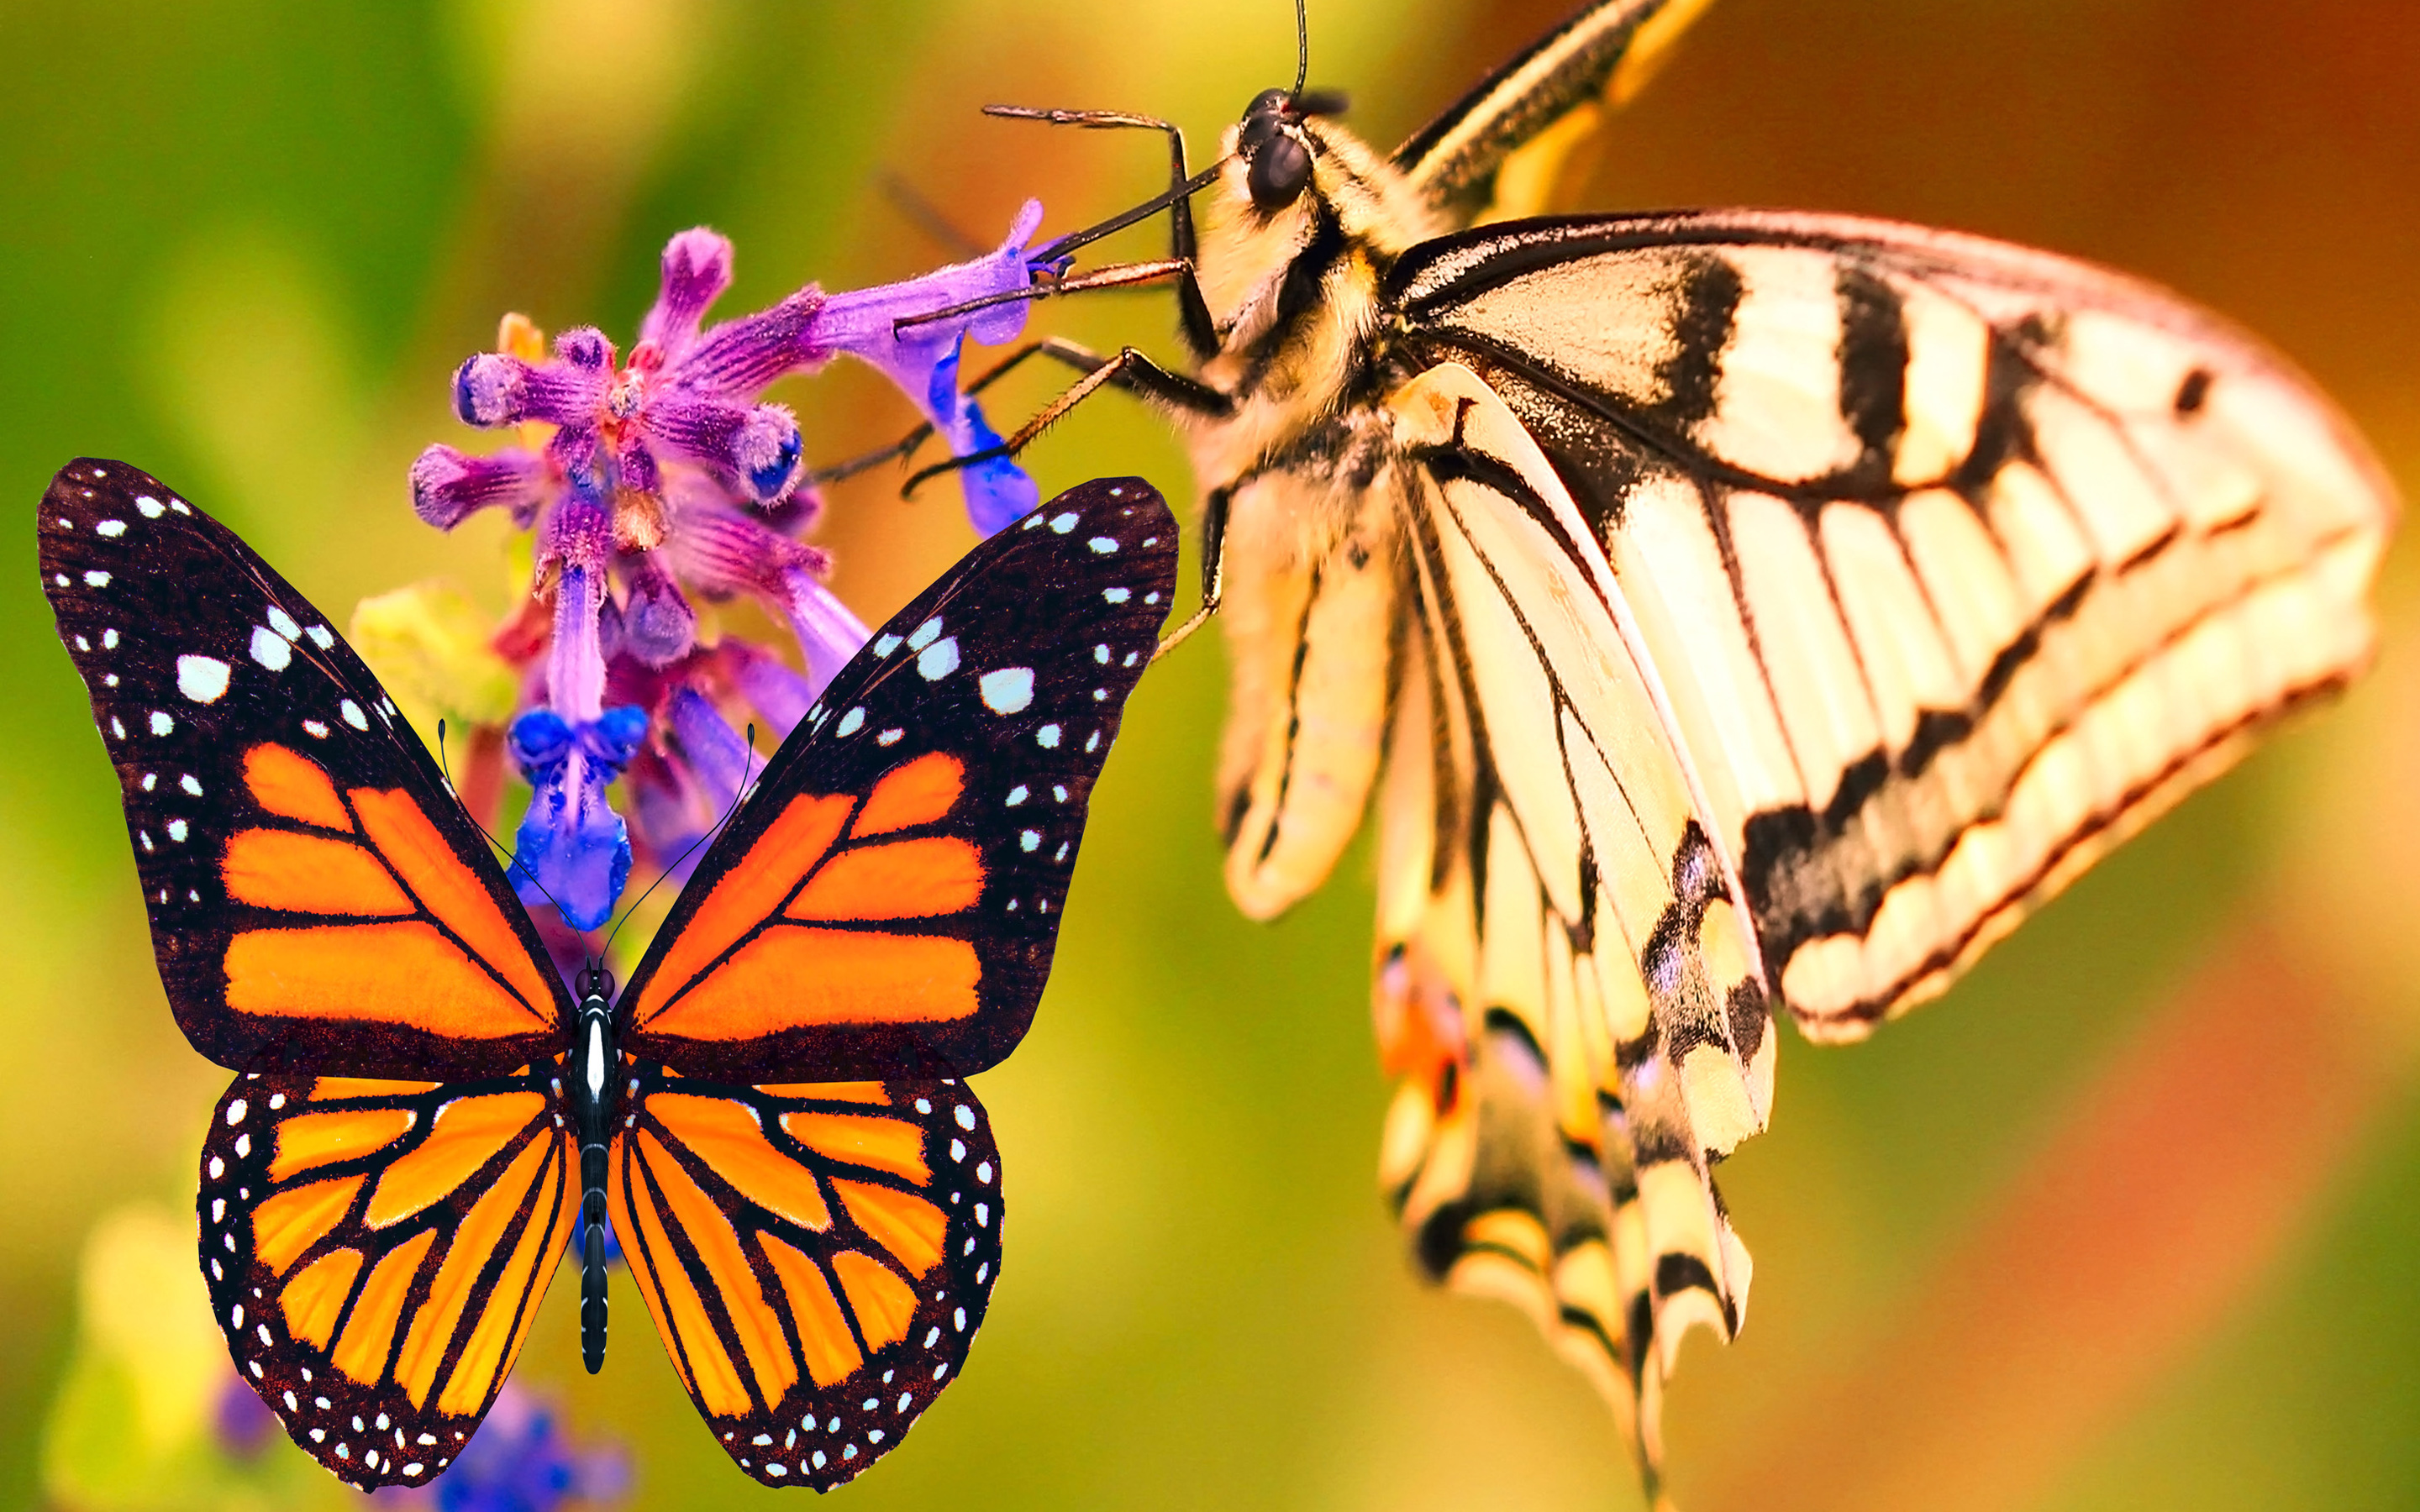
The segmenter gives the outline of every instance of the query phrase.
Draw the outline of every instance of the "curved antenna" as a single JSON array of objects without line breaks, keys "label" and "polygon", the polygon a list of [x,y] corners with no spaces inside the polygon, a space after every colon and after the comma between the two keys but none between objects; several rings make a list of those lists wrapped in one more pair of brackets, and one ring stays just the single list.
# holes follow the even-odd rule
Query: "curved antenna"
[{"label": "curved antenna", "polygon": [[1308,44],[1307,0],[1295,0],[1297,36],[1297,72],[1288,98],[1300,95],[1307,82],[1308,72]]},{"label": "curved antenna", "polygon": [[562,904],[546,889],[533,871],[470,812],[451,777],[445,751],[446,720],[441,717],[437,724],[437,741],[440,764],[449,791],[456,797],[458,810],[504,857],[509,870],[517,870],[557,909],[559,917],[566,917]]},{"label": "curved antenna", "polygon": [[599,963],[605,958],[620,930],[652,893],[700,846],[727,825],[738,804],[747,794],[752,770],[754,728],[752,721],[746,727],[744,741],[748,755],[743,764],[742,779],[722,819],[691,841],[624,911],[597,952]]}]

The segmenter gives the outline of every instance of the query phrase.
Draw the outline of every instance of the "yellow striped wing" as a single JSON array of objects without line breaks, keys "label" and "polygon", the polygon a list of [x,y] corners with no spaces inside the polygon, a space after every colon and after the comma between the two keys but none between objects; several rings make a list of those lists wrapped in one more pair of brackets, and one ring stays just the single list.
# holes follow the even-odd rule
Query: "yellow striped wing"
[{"label": "yellow striped wing", "polygon": [[1947,233],[1837,218],[1729,212],[1679,218],[1577,219],[1431,241],[1398,265],[1388,293],[1422,361],[1467,365],[1536,439],[1635,611],[1644,653],[1671,694],[1675,748],[1708,800],[1708,832],[1740,881],[1766,979],[1811,1034],[1847,1039],[1927,996],[2097,856],[2233,759],[2259,726],[2357,672],[2374,641],[2366,595],[2397,501],[2360,440],[2307,383],[2248,339],[2148,286],[2067,260]]}]

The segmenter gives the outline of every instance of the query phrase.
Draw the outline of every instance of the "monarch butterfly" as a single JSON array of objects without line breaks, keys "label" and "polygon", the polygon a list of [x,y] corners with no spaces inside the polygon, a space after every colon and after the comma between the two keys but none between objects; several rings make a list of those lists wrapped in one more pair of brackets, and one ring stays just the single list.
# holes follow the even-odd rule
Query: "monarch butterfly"
[{"label": "monarch butterfly", "polygon": [[593,964],[572,996],[427,750],[329,622],[227,530],[134,468],[87,458],[55,475],[39,519],[41,578],[116,769],[163,986],[194,1047],[240,1073],[219,1103],[205,1146],[197,1204],[202,1268],[235,1363],[302,1449],[361,1488],[425,1483],[447,1467],[496,1397],[580,1212],[587,1217],[582,1338],[591,1370],[602,1363],[605,1320],[600,1219],[609,1216],[684,1385],[725,1450],[764,1484],[830,1488],[892,1448],[963,1361],[998,1273],[1002,1216],[999,1154],[967,1075],[1000,1062],[1024,1036],[1045,981],[1091,791],[1165,613],[1176,559],[1173,520],[1140,480],[1095,480],[987,540],[885,626],[825,689],[706,853],[622,993]]},{"label": "monarch butterfly", "polygon": [[[1106,112],[1001,110],[1063,124],[1164,130],[1175,153],[1171,191],[1102,229],[1170,209],[1171,257],[1078,275],[1035,294],[1173,277],[1190,374],[1053,339],[1029,347],[1086,375],[1003,445],[1012,452],[1100,387],[1124,387],[1169,413],[1189,443],[1202,496],[1202,606],[1164,648],[1218,610],[1234,671],[1218,784],[1231,894],[1247,915],[1273,917],[1320,885],[1374,799],[1380,855],[1373,1004],[1384,1067],[1400,1079],[1382,1138],[1382,1178],[1431,1273],[1520,1301],[1606,1391],[1652,1476],[1662,1382],[1688,1326],[1737,1331],[1750,1278],[1712,1169],[1769,1116],[1777,1003],[1815,1040],[1850,1040],[1927,998],[2102,853],[2235,759],[2262,725],[2355,675],[2373,646],[2366,595],[2397,501],[2364,441],[2306,381],[2256,342],[2157,288],[2068,259],[1956,234],[1850,217],[1745,210],[1528,218],[1572,144],[1641,84],[1703,0],[1600,0],[1518,54],[1389,155],[1337,124],[1338,97],[1295,85],[1258,95],[1197,177],[1166,123]],[[1198,249],[1188,198],[1213,196]]]}]

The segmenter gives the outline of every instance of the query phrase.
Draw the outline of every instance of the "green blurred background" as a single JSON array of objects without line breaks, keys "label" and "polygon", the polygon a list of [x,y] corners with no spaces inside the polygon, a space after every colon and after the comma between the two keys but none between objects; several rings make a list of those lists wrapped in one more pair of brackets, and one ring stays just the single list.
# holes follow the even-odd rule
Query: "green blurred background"
[{"label": "green blurred background", "polygon": [[[97,1220],[142,1203],[187,1223],[199,1124],[225,1079],[175,1033],[154,977],[107,766],[38,593],[24,508],[70,456],[116,455],[152,470],[227,520],[331,612],[416,578],[449,575],[500,609],[508,591],[495,528],[442,538],[411,519],[403,471],[427,441],[467,440],[447,413],[446,377],[510,309],[629,337],[668,233],[705,222],[738,242],[735,315],[810,280],[851,287],[954,257],[882,191],[893,173],[986,245],[1031,193],[1067,229],[1155,190],[1155,143],[980,120],[982,101],[1128,107],[1173,116],[1202,158],[1251,93],[1291,76],[1285,5],[899,0],[877,6],[627,0],[341,7],[180,3],[1,8],[0,497],[21,501],[0,576],[0,674],[12,701],[0,774],[0,1505],[67,1504],[42,1447],[54,1400],[101,1340],[190,1353],[191,1326],[78,1319],[79,1260]],[[1750,1326],[1736,1346],[1689,1345],[1668,1415],[1682,1504],[2045,1507],[2420,1505],[2420,1121],[2413,1117],[2420,918],[2405,868],[2420,836],[2420,678],[2409,671],[2414,584],[2400,554],[2387,570],[2388,646],[2376,677],[2102,867],[1940,1004],[1848,1052],[1786,1046],[1775,1127],[1725,1169],[1726,1194],[1759,1266]],[[1631,1507],[1636,1485],[1604,1408],[1515,1311],[1418,1285],[1373,1189],[1382,1086],[1366,1026],[1367,860],[1275,928],[1244,924],[1223,899],[1207,792],[1224,673],[1208,637],[1145,682],[1102,787],[1054,981],[1032,1038],[983,1084],[1004,1152],[1014,1238],[981,1347],[908,1443],[842,1495],[857,1506]],[[2147,272],[2263,332],[2336,393],[2407,486],[2420,477],[2420,7],[2323,0],[1720,0],[1612,136],[1588,205],[1771,204],[1890,215],[2010,237]],[[575,1435],[629,1445],[640,1506],[760,1501],[697,1424],[623,1279],[612,1366],[594,1381],[576,1366],[575,1288],[557,1286],[517,1377],[562,1407]],[[1389,144],[1565,8],[1556,0],[1312,0],[1313,81],[1351,89],[1357,127]],[[901,505],[881,475],[835,495],[836,585],[871,622],[890,612],[970,543],[949,490]],[[1111,395],[1031,454],[1047,492],[1100,472],[1141,472],[1190,507],[1185,465],[1159,425]],[[824,462],[890,439],[910,417],[872,375],[845,367],[783,389]],[[1132,294],[1041,310],[1034,329],[1172,352],[1165,296]],[[223,1504],[345,1500],[325,1478],[264,1476]],[[1007,421],[1047,393],[1040,374],[992,403]],[[221,1495],[200,1477],[156,1489],[159,1507]]]}]

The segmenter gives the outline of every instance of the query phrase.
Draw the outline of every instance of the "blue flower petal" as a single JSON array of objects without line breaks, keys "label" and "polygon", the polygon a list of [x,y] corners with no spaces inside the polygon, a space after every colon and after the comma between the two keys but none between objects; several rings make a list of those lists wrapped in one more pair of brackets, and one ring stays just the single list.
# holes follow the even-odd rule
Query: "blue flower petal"
[{"label": "blue flower petal", "polygon": [[533,788],[531,802],[516,835],[514,877],[517,890],[526,903],[553,903],[572,928],[586,932],[607,922],[628,882],[632,856],[626,824],[606,801],[606,788],[617,778],[647,733],[644,710],[623,704],[574,728],[549,709],[533,710],[515,721],[508,740],[514,758]]}]

